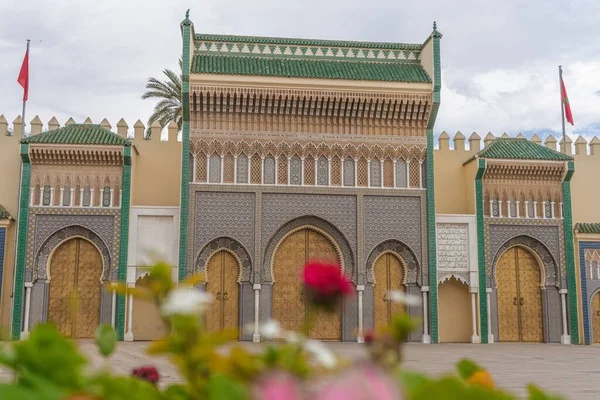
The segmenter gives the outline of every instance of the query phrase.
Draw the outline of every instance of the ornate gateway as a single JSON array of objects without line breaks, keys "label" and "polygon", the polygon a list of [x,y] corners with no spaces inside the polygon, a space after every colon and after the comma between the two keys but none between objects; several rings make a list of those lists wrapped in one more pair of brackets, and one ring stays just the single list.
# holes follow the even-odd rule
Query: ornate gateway
[{"label": "ornate gateway", "polygon": [[501,257],[496,268],[496,273],[498,301],[499,340],[506,341],[543,342],[540,268],[537,261],[531,252],[520,247],[513,247],[505,252]]},{"label": "ornate gateway", "polygon": [[[272,266],[274,280],[273,287],[273,318],[281,323],[282,327],[288,330],[301,331],[305,329],[310,311],[308,303],[302,285],[302,269],[307,262],[314,260],[334,262],[340,264],[340,260],[334,245],[325,235],[309,228],[303,228],[287,236],[281,243],[275,255]],[[341,314],[334,315],[317,313],[311,321],[309,336],[313,338],[325,340],[341,340]]]},{"label": "ornate gateway", "polygon": [[55,250],[50,263],[49,306],[48,321],[54,323],[62,334],[75,338],[92,338],[100,320],[102,258],[95,246],[86,240],[79,238],[74,238],[63,243]]}]

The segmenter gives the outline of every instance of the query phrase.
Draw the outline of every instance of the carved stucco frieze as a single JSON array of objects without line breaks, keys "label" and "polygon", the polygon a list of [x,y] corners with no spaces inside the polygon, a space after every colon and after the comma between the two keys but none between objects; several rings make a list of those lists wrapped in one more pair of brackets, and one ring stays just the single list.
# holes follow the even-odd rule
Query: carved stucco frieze
[{"label": "carved stucco frieze", "polygon": [[468,230],[468,224],[464,223],[438,223],[436,227],[437,242],[438,282],[441,283],[453,277],[464,283],[469,284],[470,280],[469,273],[469,253]]}]

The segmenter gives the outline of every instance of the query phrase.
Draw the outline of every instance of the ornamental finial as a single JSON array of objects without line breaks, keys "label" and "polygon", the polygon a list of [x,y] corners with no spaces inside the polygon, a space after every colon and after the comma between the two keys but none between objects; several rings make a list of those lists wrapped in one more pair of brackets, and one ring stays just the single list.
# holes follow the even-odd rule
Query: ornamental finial
[{"label": "ornamental finial", "polygon": [[433,21],[433,30],[437,30],[437,26],[436,21]]},{"label": "ornamental finial", "polygon": [[185,16],[187,20],[189,17],[189,15],[190,9],[187,9]]}]

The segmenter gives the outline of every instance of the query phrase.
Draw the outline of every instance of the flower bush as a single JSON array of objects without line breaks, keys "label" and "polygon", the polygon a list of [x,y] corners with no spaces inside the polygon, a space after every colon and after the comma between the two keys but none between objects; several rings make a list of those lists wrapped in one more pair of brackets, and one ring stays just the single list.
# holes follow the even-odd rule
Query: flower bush
[{"label": "flower bush", "polygon": [[[27,339],[0,348],[0,363],[14,372],[14,381],[0,384],[0,399],[49,400],[153,399],[176,400],[250,400],[315,400],[408,399],[413,400],[436,399],[516,399],[511,395],[499,390],[489,372],[470,360],[458,362],[456,374],[435,379],[402,367],[403,344],[415,325],[415,321],[403,313],[393,315],[390,325],[364,335],[368,358],[353,364],[337,358],[323,343],[309,339],[301,333],[287,331],[276,321],[262,322],[259,328],[263,339],[278,339],[282,342],[266,342],[259,352],[251,353],[240,344],[222,346],[238,336],[234,334],[209,332],[204,329],[201,316],[211,300],[210,296],[194,287],[202,278],[195,277],[178,285],[171,280],[170,266],[159,263],[152,269],[147,287],[133,289],[133,295],[156,302],[169,332],[162,340],[151,343],[147,349],[150,354],[167,356],[180,372],[181,382],[168,385],[160,384],[160,372],[153,366],[140,366],[127,376],[117,374],[110,369],[110,357],[117,345],[115,332],[110,326],[102,325],[97,329],[95,340],[99,351],[106,359],[105,367],[90,373],[86,359],[77,348],[76,343],[61,336],[52,324],[37,325]],[[305,266],[303,282],[312,306],[331,312],[338,312],[343,297],[351,294],[351,283],[341,274],[338,266],[316,263]],[[530,400],[559,399],[544,393],[534,386],[529,386]],[[399,292],[391,292],[388,297],[393,301],[409,303],[419,300]],[[119,286],[118,291],[121,295],[128,289]]]}]

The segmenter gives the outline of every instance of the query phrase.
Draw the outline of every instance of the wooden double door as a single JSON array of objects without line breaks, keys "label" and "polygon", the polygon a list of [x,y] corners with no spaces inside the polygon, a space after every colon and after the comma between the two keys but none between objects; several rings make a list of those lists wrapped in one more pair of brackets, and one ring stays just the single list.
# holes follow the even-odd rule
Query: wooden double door
[{"label": "wooden double door", "polygon": [[63,335],[74,338],[92,338],[100,322],[101,296],[101,277],[103,265],[101,255],[94,245],[85,239],[75,238],[62,243],[54,252],[50,262],[49,273],[50,277],[49,290],[48,321],[54,323]]},{"label": "wooden double door", "polygon": [[238,281],[239,269],[239,263],[231,253],[223,250],[214,255],[210,260],[207,269],[207,280],[206,290],[213,295],[213,301],[205,315],[205,319],[206,329],[211,332],[217,332],[225,330],[234,330],[238,328],[239,324],[239,285]]},{"label": "wooden double door", "polygon": [[388,325],[393,314],[404,312],[404,306],[398,303],[392,302],[389,297],[389,292],[394,290],[403,291],[404,287],[403,283],[404,279],[403,274],[403,269],[400,261],[393,253],[386,253],[377,259],[374,268],[374,324],[376,328]]},{"label": "wooden double door", "polygon": [[505,342],[543,342],[543,326],[541,292],[541,277],[540,270],[537,260],[531,252],[521,247],[513,247],[505,252],[500,258],[496,267],[496,276],[497,286],[499,340]]},{"label": "wooden double door", "polygon": [[[285,330],[304,331],[308,322],[307,318],[311,310],[303,289],[302,278],[303,267],[311,260],[317,260],[340,264],[338,255],[334,246],[323,234],[310,229],[301,229],[288,236],[280,245],[273,260],[272,270],[274,282],[273,287],[273,298],[272,309],[273,319],[278,320]],[[341,340],[341,308],[339,313],[326,313],[315,311],[314,320],[311,317],[309,337],[322,340],[337,341]]]},{"label": "wooden double door", "polygon": [[592,299],[592,318],[593,340],[593,344],[600,344],[600,294],[596,294]]}]

